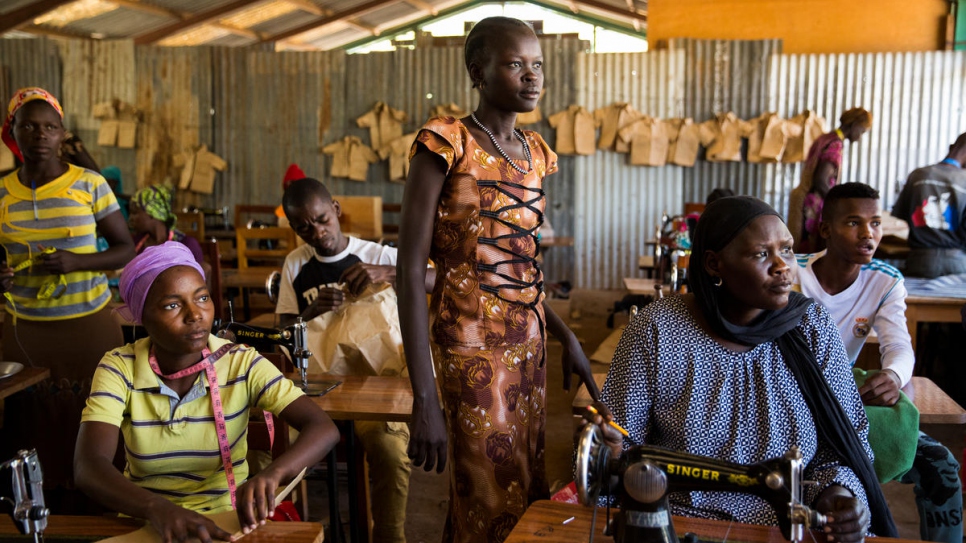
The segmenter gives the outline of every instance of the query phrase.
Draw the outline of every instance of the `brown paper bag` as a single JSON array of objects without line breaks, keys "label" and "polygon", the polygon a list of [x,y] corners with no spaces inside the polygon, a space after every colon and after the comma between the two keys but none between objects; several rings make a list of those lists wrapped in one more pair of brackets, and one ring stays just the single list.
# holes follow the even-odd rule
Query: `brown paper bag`
[{"label": "brown paper bag", "polygon": [[310,372],[325,372],[341,375],[399,375],[405,368],[402,350],[402,337],[398,318],[396,293],[389,284],[370,285],[358,298],[349,298],[343,305],[308,322],[307,327],[311,356],[310,361]]},{"label": "brown paper bag", "polygon": [[115,146],[117,140],[119,125],[118,121],[114,120],[103,120],[98,133],[97,144],[102,147],[111,146]]},{"label": "brown paper bag", "polygon": [[0,145],[0,171],[3,171],[15,168],[15,158],[13,152],[5,145]]},{"label": "brown paper bag", "polygon": [[135,121],[118,121],[117,147],[122,148],[131,149],[135,148],[137,124]]}]

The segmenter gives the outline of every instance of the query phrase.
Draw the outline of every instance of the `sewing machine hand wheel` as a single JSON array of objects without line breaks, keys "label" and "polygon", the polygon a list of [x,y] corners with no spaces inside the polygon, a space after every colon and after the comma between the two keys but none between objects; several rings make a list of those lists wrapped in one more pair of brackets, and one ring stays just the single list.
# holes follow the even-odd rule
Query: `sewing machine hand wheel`
[{"label": "sewing machine hand wheel", "polygon": [[281,273],[277,271],[273,271],[266,277],[265,287],[266,293],[269,299],[272,304],[277,304],[280,289]]},{"label": "sewing machine hand wheel", "polygon": [[576,460],[576,475],[575,484],[580,502],[588,506],[596,506],[597,501],[609,478],[607,467],[611,455],[610,448],[605,444],[602,430],[596,425],[588,423],[581,430],[578,441]]}]

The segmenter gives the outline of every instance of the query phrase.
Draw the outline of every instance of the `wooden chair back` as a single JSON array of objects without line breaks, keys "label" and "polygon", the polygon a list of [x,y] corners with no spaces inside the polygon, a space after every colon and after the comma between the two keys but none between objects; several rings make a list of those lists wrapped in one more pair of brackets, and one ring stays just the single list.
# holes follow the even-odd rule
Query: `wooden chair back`
[{"label": "wooden chair back", "polygon": [[205,223],[204,214],[199,211],[194,212],[176,212],[177,219],[176,228],[184,233],[193,237],[200,242],[205,241]]},{"label": "wooden chair back", "polygon": [[[382,207],[383,213],[383,239],[387,242],[397,242],[400,228],[402,204],[396,204],[384,203]],[[390,215],[389,219],[385,215]]]},{"label": "wooden chair back", "polygon": [[215,312],[215,318],[224,318],[223,309],[224,305],[222,289],[222,269],[220,253],[218,242],[213,239],[205,240],[201,243],[204,259],[209,268],[208,271],[207,281],[211,298]]},{"label": "wooden chair back", "polygon": [[383,205],[381,196],[332,196],[339,203],[342,213],[340,217],[340,226],[344,234],[351,235],[363,239],[377,241],[383,237]]},{"label": "wooden chair back", "polygon": [[[273,227],[266,227],[262,228],[236,228],[236,253],[239,269],[247,269],[251,267],[263,267],[274,269],[282,266],[285,258],[296,246],[296,234],[291,228]],[[262,248],[261,242],[271,242],[272,248]],[[251,266],[254,260],[256,266]]]},{"label": "wooden chair back", "polygon": [[701,214],[705,211],[706,204],[699,202],[689,202],[684,204],[684,214],[687,215],[693,213]]},{"label": "wooden chair back", "polygon": [[264,224],[277,225],[277,219],[275,212],[277,206],[265,205],[236,205],[234,209],[234,225],[236,230],[239,229],[248,228],[249,221],[256,219]]}]

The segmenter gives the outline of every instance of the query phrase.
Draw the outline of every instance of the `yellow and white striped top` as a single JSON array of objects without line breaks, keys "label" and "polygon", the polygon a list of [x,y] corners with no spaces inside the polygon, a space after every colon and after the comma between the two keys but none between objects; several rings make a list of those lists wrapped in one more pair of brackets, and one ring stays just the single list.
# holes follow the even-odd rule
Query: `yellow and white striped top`
[{"label": "yellow and white striped top", "polygon": [[[127,464],[124,475],[137,485],[162,495],[178,505],[198,512],[218,512],[232,509],[215,429],[214,416],[204,371],[199,373],[192,389],[181,399],[165,387],[149,365],[150,337],[106,353],[96,369],[87,405],[82,414],[82,422],[96,421],[118,426],[123,434]],[[237,345],[215,363],[236,480],[240,486],[248,477],[247,450],[247,433],[250,407],[257,407],[277,415],[303,394],[275,366],[250,347]],[[213,353],[229,342],[211,335],[207,345]]]},{"label": "yellow and white striped top", "polygon": [[[97,253],[96,240],[97,221],[120,209],[117,201],[106,180],[97,173],[69,164],[68,172],[52,181],[35,189],[20,182],[17,170],[0,180],[0,243],[6,251],[8,265],[13,267],[38,255],[42,246],[84,254]],[[6,300],[6,310],[20,318],[31,320],[57,320],[86,316],[103,308],[110,300],[107,278],[103,272],[79,271],[65,274],[66,290],[58,298],[38,299],[37,294],[45,283],[58,282],[59,276],[47,274],[39,266],[33,265],[15,274],[13,287],[10,291],[14,301]]]}]

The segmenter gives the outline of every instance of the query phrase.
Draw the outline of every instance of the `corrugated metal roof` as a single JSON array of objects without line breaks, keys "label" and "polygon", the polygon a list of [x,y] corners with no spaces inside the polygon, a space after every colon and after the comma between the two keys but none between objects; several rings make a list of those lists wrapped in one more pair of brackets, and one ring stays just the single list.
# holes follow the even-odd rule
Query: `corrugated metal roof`
[{"label": "corrugated metal roof", "polygon": [[[59,30],[61,34],[115,38],[136,36],[158,30],[178,21],[178,15],[188,17],[230,4],[233,0],[143,0],[144,9],[127,5],[119,7],[108,0],[77,0],[60,7],[59,11],[65,15],[44,23],[44,28]],[[470,6],[494,0],[420,0],[418,4],[400,0],[387,0],[386,5],[352,16],[349,23],[333,23],[292,40],[330,49],[373,37],[374,33],[359,26],[386,31],[433,17],[430,12],[421,8],[423,4],[432,6],[438,11],[462,5]],[[271,0],[259,0],[250,6],[218,18],[216,22],[263,33],[270,36],[317,21],[327,16],[317,12],[337,14],[359,7],[361,0]],[[217,23],[209,27],[200,26],[189,27],[159,41],[171,45],[228,43],[247,46],[256,40],[251,37],[244,39],[236,32],[230,36]],[[531,0],[537,4],[567,11],[572,5],[579,8],[575,16],[579,18],[582,13],[604,20],[619,20],[627,8],[626,0],[595,0],[599,4],[613,6],[614,10],[603,10],[568,0]],[[3,0],[0,13],[6,13],[40,0]],[[174,16],[170,17],[157,13],[158,9],[172,11]],[[628,18],[621,26],[633,28]],[[306,9],[306,3],[320,9]]]},{"label": "corrugated metal roof", "polygon": [[109,38],[122,38],[131,37],[163,25],[169,24],[174,21],[170,18],[150,13],[125,9],[117,9],[92,18],[79,20],[66,25],[64,29],[88,35],[96,33]]}]

